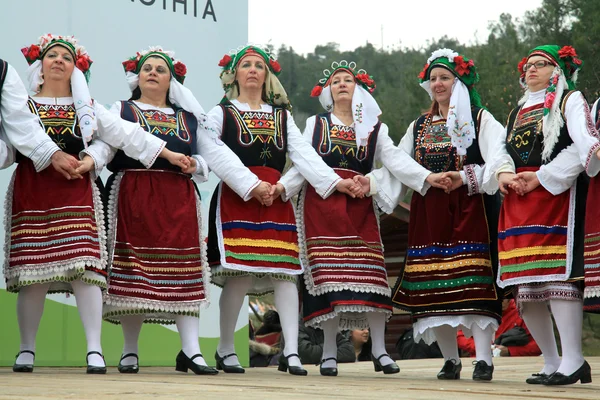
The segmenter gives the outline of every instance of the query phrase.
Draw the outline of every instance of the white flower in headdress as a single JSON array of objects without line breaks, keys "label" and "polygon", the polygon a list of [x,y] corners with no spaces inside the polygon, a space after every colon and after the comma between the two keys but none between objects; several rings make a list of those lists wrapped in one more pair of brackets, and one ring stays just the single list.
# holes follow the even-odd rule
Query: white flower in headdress
[{"label": "white flower in headdress", "polygon": [[453,50],[446,48],[442,48],[444,49],[439,49],[434,51],[428,59],[427,62],[429,64],[436,59],[443,57],[445,57],[451,62],[453,62],[454,58],[458,56],[459,54]]}]

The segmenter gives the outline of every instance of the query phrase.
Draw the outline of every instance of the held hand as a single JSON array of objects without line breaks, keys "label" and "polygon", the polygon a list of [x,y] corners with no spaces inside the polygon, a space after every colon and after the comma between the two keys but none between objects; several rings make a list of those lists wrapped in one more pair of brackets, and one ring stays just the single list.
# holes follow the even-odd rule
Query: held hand
[{"label": "held hand", "polygon": [[336,188],[339,192],[344,193],[348,195],[353,198],[360,197],[362,191],[361,186],[357,184],[351,179],[347,178],[340,181],[336,184]]},{"label": "held hand", "polygon": [[185,168],[181,168],[183,173],[192,174],[196,172],[197,164],[196,159],[192,158],[194,157],[186,156],[187,159],[189,163],[189,167]]},{"label": "held hand", "polygon": [[278,197],[283,193],[285,193],[285,189],[283,185],[282,184],[278,182],[276,185],[272,185],[271,189],[269,193],[272,199],[274,199]]},{"label": "held hand", "polygon": [[444,190],[447,194],[451,190],[452,184],[452,179],[444,176],[444,173],[431,173],[427,176],[426,181],[433,187],[438,188]]},{"label": "held hand", "polygon": [[190,162],[185,154],[178,153],[168,150],[165,146],[159,155],[161,158],[165,158],[171,164],[181,168],[183,172],[183,170],[188,169],[190,165]]},{"label": "held hand", "polygon": [[537,188],[540,184],[539,180],[536,173],[531,171],[527,171],[525,172],[521,172],[516,175],[516,180],[520,186],[520,190],[512,189],[522,196],[532,191]]},{"label": "held hand", "polygon": [[85,155],[83,159],[84,160],[79,161],[79,165],[75,171],[75,173],[79,174],[80,176],[84,174],[90,172],[88,171],[93,170],[95,164],[93,158],[88,155]]},{"label": "held hand", "polygon": [[79,161],[74,157],[62,151],[59,151],[54,153],[51,157],[51,163],[55,170],[65,177],[68,180],[79,178],[83,178],[75,171],[79,166]]},{"label": "held hand", "polygon": [[362,175],[357,175],[353,177],[353,181],[357,184],[360,185],[360,194],[358,197],[362,198],[363,197],[370,193],[371,190],[370,185],[370,178],[367,177]]},{"label": "held hand", "polygon": [[446,189],[446,193],[450,193],[452,191],[457,189],[462,186],[464,185],[462,178],[459,171],[450,171],[442,174],[442,179],[446,179],[446,183],[448,182],[447,179],[450,179],[450,184],[448,188]]},{"label": "held hand", "polygon": [[504,172],[499,174],[498,179],[499,185],[499,189],[503,195],[508,195],[508,189],[516,190],[517,194],[521,194],[523,189],[522,185],[518,180],[516,174],[511,172]]},{"label": "held hand", "polygon": [[272,187],[270,183],[263,181],[251,191],[252,198],[253,197],[263,205],[268,206],[272,205],[273,200],[270,194]]}]

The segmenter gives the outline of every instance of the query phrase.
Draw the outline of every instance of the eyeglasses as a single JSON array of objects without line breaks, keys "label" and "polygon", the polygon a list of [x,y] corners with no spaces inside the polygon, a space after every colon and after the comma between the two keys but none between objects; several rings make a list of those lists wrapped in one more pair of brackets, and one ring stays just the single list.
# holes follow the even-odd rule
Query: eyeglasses
[{"label": "eyeglasses", "polygon": [[533,63],[527,63],[523,65],[523,71],[527,71],[533,67],[535,67],[537,71],[538,70],[545,67],[549,65],[553,66],[553,64],[549,61],[544,60],[540,60]]}]

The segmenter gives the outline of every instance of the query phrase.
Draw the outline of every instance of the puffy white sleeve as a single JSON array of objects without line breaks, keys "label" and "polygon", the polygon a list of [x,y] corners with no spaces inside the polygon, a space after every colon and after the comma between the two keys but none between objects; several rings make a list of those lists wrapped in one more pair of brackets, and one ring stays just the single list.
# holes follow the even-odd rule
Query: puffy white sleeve
[{"label": "puffy white sleeve", "polygon": [[[279,181],[284,187],[286,192],[282,193],[282,201],[286,201],[299,193],[305,183],[305,179],[298,169],[293,165],[283,176]],[[313,134],[316,121],[316,116],[312,116],[307,119],[305,129],[303,135],[304,139],[310,144],[311,144]]]},{"label": "puffy white sleeve", "polygon": [[477,165],[473,164],[465,165],[462,172],[464,173],[469,195],[481,193],[494,194],[498,188],[497,175],[494,170],[509,170],[515,167],[512,159],[506,150],[506,129],[486,110],[482,110],[478,139],[479,150],[484,161],[484,165]]},{"label": "puffy white sleeve", "polygon": [[414,160],[414,137],[413,132],[414,120],[409,126],[399,145],[395,147],[389,135],[387,126],[382,123],[378,138],[375,157],[376,161],[380,160],[384,166],[366,175],[371,180],[371,193],[382,209],[387,213],[393,211],[401,198],[406,194],[409,187],[424,196],[431,185],[425,181],[430,172]]},{"label": "puffy white sleeve", "polygon": [[35,168],[38,172],[46,168],[51,162],[51,156],[60,149],[44,131],[37,116],[29,111],[28,103],[28,93],[19,76],[12,66],[7,65],[7,72],[1,93],[0,112],[0,120],[4,136],[12,146],[7,145],[4,149],[6,153],[0,164],[13,163],[15,155],[13,147],[25,156],[32,160]]},{"label": "puffy white sleeve", "polygon": [[14,148],[10,145],[3,128],[0,124],[0,169],[4,169],[8,167],[14,163],[16,155]]},{"label": "puffy white sleeve", "polygon": [[261,183],[261,180],[245,166],[239,158],[220,138],[222,134],[223,124],[223,111],[220,106],[216,106],[208,113],[205,121],[199,121],[197,135],[197,148],[198,154],[206,163],[214,173],[237,193],[241,197],[246,201],[252,198],[251,191]]},{"label": "puffy white sleeve", "polygon": [[147,132],[138,124],[124,120],[112,112],[110,112],[102,105],[94,102],[98,126],[97,137],[98,138],[112,147],[123,150],[127,156],[138,160],[147,168],[152,166],[167,143]]},{"label": "puffy white sleeve", "polygon": [[581,162],[589,176],[596,176],[600,170],[600,160],[596,155],[600,147],[600,143],[598,140],[598,133],[595,128],[594,122],[591,116],[589,107],[581,92],[575,90],[568,98],[565,105],[564,115],[569,134],[579,154]]},{"label": "puffy white sleeve", "polygon": [[504,172],[515,173],[516,169],[513,161],[506,148],[506,140],[507,132],[504,127],[502,131],[498,131],[499,138],[489,138],[491,143],[496,143],[494,147],[490,148],[488,145],[488,153],[487,158],[484,158],[486,165],[482,186],[482,192],[492,194],[498,190],[499,186],[498,176]]},{"label": "puffy white sleeve", "polygon": [[327,165],[310,144],[303,136],[295,123],[291,114],[287,111],[287,128],[288,154],[295,167],[304,178],[314,187],[316,192],[323,198],[327,198],[332,193],[336,190],[336,184],[343,179],[331,168]]},{"label": "puffy white sleeve", "polygon": [[569,189],[575,182],[579,174],[585,170],[581,163],[579,153],[577,147],[572,144],[564,149],[549,163],[541,166],[536,173],[541,185],[553,195],[557,195]]}]

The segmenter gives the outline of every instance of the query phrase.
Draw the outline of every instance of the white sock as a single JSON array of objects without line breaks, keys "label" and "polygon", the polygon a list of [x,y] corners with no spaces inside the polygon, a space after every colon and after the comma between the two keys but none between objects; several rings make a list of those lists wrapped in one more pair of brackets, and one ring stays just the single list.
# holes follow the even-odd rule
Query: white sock
[{"label": "white sock", "polygon": [[[36,346],[36,337],[40,321],[43,313],[46,294],[50,286],[50,282],[45,284],[35,284],[22,287],[19,291],[17,299],[17,313],[20,335],[20,351],[28,350],[35,352]],[[34,356],[29,353],[21,353],[14,363],[21,364],[34,364]]]},{"label": "white sock", "polygon": [[552,319],[547,302],[524,302],[522,305],[522,317],[533,338],[536,342],[541,350],[544,357],[544,367],[540,372],[548,375],[554,373],[558,368],[561,362],[558,353],[553,327]]},{"label": "white sock", "polygon": [[476,323],[473,323],[471,329],[473,336],[475,346],[476,350],[476,361],[484,360],[489,367],[493,364],[492,359],[491,345],[493,341],[494,335],[494,331],[491,325],[490,325],[484,330],[479,327]]},{"label": "white sock", "polygon": [[[145,317],[144,315],[128,315],[120,317],[124,340],[124,345],[122,355],[132,353],[138,355],[138,342],[140,333]],[[129,356],[120,361],[122,365],[134,365],[139,362],[135,357]]]},{"label": "white sock", "polygon": [[550,304],[553,316],[560,335],[562,354],[562,359],[559,367],[557,371],[565,375],[570,375],[581,367],[585,361],[582,352],[582,336],[583,314],[583,306],[581,301],[557,300],[550,300]]},{"label": "white sock", "polygon": [[[385,348],[385,332],[386,314],[379,312],[367,312],[366,314],[369,322],[372,345],[372,356],[376,359],[387,352]],[[394,362],[390,357],[386,356],[380,358],[379,361],[382,366],[388,365]]]},{"label": "white sock", "polygon": [[[182,345],[182,351],[190,358],[197,354],[201,354],[199,342],[199,319],[198,317],[182,315],[176,315],[175,318],[177,327],[179,332]],[[208,366],[207,365],[203,357],[197,357],[192,361],[198,365]]]},{"label": "white sock", "polygon": [[[457,328],[453,327],[449,325],[442,325],[432,328],[437,340],[438,345],[443,356],[445,361],[452,360],[457,364],[461,363],[458,352],[457,337]],[[491,349],[491,343],[490,346]]]},{"label": "white sock", "polygon": [[[335,317],[327,320],[320,323],[320,325],[323,330],[324,336],[323,351],[321,359],[325,359],[333,357],[337,359],[337,335],[339,327],[339,322],[340,318],[339,315]],[[328,360],[322,364],[322,368],[333,368],[337,367],[337,363],[333,360]]]},{"label": "white sock", "polygon": [[[102,293],[98,286],[87,284],[80,280],[76,280],[71,283],[76,300],[78,310],[85,332],[87,344],[87,352],[96,351],[102,354],[101,337],[102,313]],[[102,367],[106,366],[103,358],[97,354],[93,354],[88,357],[88,365]]]},{"label": "white sock", "polygon": [[[234,277],[228,278],[224,286],[219,300],[220,312],[220,339],[217,349],[218,355],[222,357],[230,354],[235,353],[234,340],[235,328],[239,313],[245,296],[252,284],[253,276],[246,276],[244,277]],[[240,364],[236,356],[227,357],[222,363],[231,366]]]},{"label": "white sock", "polygon": [[[285,346],[283,350],[283,355],[298,354],[298,332],[299,308],[298,289],[294,282],[272,279],[274,287],[274,299],[281,323],[283,338],[284,336]],[[289,357],[287,363],[291,366],[302,367],[299,357]]]}]

